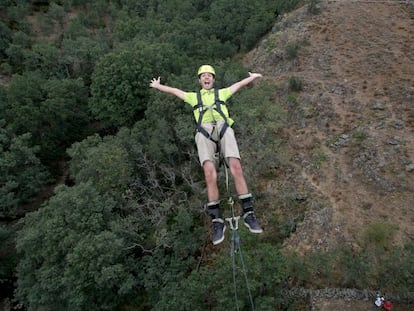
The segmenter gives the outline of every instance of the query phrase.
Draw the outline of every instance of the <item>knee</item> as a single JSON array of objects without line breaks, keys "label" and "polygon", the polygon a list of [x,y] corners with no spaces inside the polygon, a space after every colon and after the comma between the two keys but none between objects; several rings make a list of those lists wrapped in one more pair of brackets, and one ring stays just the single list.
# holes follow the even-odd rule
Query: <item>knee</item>
[{"label": "knee", "polygon": [[215,167],[215,165],[209,161],[206,161],[203,166],[205,177],[207,181],[215,181],[217,178],[217,173]]},{"label": "knee", "polygon": [[230,158],[229,160],[229,164],[230,170],[233,176],[239,176],[243,174],[242,169],[241,163],[239,159],[235,158]]}]

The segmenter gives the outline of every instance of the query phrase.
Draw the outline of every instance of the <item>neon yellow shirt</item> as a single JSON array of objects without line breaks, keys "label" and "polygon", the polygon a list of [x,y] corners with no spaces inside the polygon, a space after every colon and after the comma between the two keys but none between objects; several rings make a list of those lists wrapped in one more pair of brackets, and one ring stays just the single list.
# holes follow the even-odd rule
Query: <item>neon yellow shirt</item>
[{"label": "neon yellow shirt", "polygon": [[[223,120],[222,116],[214,109],[205,108],[204,114],[203,116],[202,123],[207,123],[215,121]],[[214,104],[215,100],[214,92],[214,88],[208,90],[202,88],[200,92],[201,94],[201,98],[204,106],[209,106]],[[184,102],[189,104],[193,107],[198,104],[197,96],[197,92],[186,92],[184,96]],[[225,103],[232,95],[229,88],[219,89],[219,99]],[[224,103],[221,106],[222,111],[226,117],[229,125],[231,126],[234,122],[229,116],[228,110]],[[199,117],[200,113],[198,109],[194,110],[194,116],[197,122]]]}]

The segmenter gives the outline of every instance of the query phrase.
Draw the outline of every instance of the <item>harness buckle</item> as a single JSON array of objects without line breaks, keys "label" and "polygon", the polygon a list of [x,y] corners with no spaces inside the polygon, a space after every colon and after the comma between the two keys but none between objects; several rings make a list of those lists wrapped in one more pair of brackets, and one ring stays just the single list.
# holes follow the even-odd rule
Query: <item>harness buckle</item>
[{"label": "harness buckle", "polygon": [[232,230],[238,230],[238,222],[240,218],[240,216],[235,216],[237,217],[229,217],[224,219],[229,222],[229,225]]}]

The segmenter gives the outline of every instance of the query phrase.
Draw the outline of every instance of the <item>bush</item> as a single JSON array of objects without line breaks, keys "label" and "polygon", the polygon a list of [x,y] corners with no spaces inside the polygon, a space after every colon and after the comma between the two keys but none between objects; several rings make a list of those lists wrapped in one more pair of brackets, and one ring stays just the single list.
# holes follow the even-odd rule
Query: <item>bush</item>
[{"label": "bush", "polygon": [[289,90],[293,92],[298,92],[302,91],[303,87],[303,83],[301,79],[299,77],[291,76],[289,80]]},{"label": "bush", "polygon": [[383,249],[387,248],[392,245],[392,240],[395,234],[398,229],[398,225],[390,223],[379,222],[377,223],[372,223],[368,225],[362,234],[361,238],[361,242],[363,247],[369,247],[377,249]]},{"label": "bush", "polygon": [[291,60],[296,58],[298,53],[299,48],[299,44],[295,42],[289,42],[286,46],[286,51],[287,59]]}]

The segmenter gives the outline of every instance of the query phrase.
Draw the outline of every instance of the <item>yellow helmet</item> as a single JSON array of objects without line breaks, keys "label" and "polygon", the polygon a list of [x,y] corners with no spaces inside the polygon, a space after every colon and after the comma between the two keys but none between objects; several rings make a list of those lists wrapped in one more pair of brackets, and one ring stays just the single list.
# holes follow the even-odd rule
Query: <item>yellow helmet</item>
[{"label": "yellow helmet", "polygon": [[216,75],[215,71],[213,67],[209,65],[203,65],[199,67],[198,72],[198,76],[199,76],[203,73],[209,73],[213,75],[214,76]]}]

